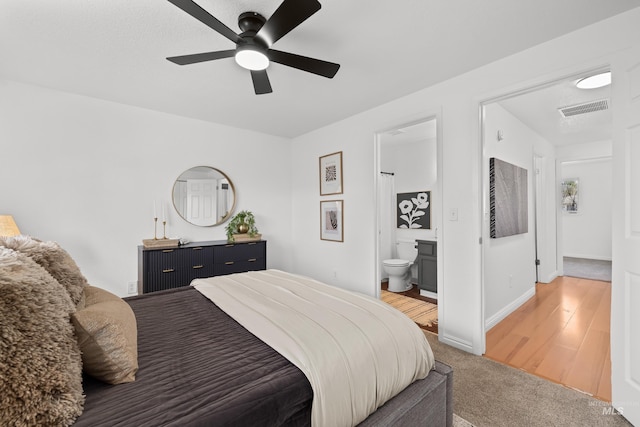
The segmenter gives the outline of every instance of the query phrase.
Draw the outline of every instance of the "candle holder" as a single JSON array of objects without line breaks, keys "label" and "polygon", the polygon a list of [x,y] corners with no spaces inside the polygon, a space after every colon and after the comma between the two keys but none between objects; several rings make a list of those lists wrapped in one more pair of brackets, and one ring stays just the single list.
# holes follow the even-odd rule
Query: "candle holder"
[{"label": "candle holder", "polygon": [[154,240],[158,240],[157,237],[157,226],[158,218],[156,217],[154,217]]},{"label": "candle holder", "polygon": [[163,206],[162,211],[162,215],[163,237],[159,238],[157,236],[158,216],[155,201],[154,204],[154,210],[153,214],[154,226],[154,235],[153,239],[144,239],[142,240],[144,247],[152,249],[157,248],[167,248],[178,247],[180,243],[180,239],[174,238],[176,239],[167,238],[166,233],[166,226],[167,222],[166,217],[166,213]]}]

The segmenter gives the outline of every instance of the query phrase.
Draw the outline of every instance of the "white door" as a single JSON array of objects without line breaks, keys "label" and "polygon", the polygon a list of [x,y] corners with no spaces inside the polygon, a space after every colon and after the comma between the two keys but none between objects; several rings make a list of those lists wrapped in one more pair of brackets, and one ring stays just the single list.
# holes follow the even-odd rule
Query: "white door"
[{"label": "white door", "polygon": [[217,223],[216,212],[216,180],[206,179],[189,179],[187,182],[187,220],[193,224],[205,226],[211,225]]},{"label": "white door", "polygon": [[611,327],[612,397],[612,403],[633,425],[640,426],[640,45],[621,53],[612,65],[612,69],[613,155],[613,261]]}]

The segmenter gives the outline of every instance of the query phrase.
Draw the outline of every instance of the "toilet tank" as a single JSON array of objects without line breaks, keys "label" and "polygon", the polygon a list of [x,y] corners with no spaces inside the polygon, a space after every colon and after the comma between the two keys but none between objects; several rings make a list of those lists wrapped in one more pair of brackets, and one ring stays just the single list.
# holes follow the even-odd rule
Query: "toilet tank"
[{"label": "toilet tank", "polygon": [[397,250],[397,254],[398,258],[412,262],[417,258],[418,253],[417,244],[415,240],[398,240],[396,243]]}]

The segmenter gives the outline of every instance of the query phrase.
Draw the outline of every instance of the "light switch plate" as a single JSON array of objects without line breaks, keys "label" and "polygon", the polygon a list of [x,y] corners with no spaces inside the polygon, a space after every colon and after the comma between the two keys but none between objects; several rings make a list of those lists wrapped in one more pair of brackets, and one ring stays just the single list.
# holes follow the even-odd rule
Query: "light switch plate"
[{"label": "light switch plate", "polygon": [[456,208],[451,208],[449,214],[449,220],[452,221],[457,221],[458,219],[458,209]]}]

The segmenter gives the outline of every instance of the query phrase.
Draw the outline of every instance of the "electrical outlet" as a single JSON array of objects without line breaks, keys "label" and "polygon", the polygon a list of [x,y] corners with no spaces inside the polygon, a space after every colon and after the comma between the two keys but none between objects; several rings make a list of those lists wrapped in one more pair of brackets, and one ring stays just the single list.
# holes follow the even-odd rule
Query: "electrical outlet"
[{"label": "electrical outlet", "polygon": [[130,295],[137,294],[138,283],[135,281],[128,283],[128,294]]}]

